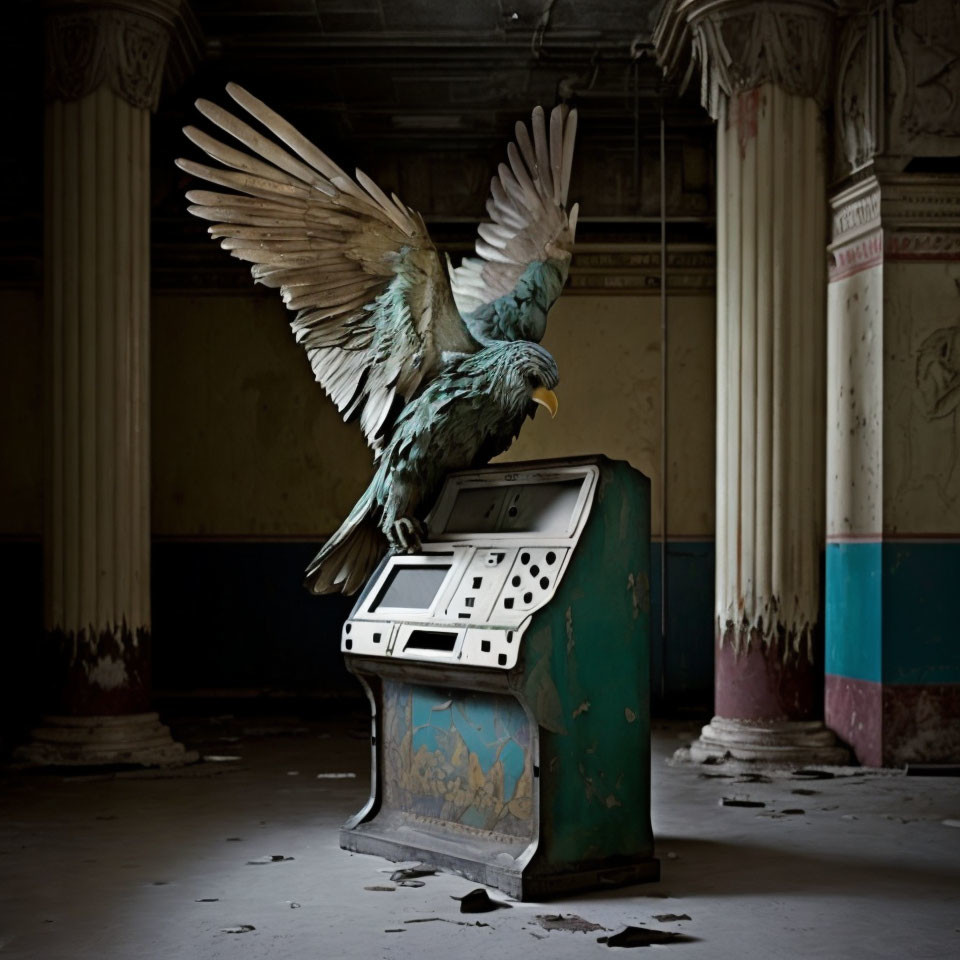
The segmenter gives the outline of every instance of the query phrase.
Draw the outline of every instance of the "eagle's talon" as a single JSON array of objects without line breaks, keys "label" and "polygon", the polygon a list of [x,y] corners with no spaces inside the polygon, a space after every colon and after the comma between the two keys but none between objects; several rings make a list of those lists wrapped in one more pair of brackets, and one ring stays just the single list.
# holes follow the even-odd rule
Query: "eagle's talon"
[{"label": "eagle's talon", "polygon": [[408,554],[416,553],[420,550],[423,527],[415,518],[407,517],[401,517],[390,526],[388,534],[388,539],[395,548]]}]

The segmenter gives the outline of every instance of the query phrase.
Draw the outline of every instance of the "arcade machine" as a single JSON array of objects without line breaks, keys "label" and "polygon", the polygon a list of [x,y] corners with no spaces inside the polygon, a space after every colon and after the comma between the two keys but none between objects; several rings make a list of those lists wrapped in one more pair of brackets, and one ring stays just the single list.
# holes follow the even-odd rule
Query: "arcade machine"
[{"label": "arcade machine", "polygon": [[342,647],[347,666],[363,684],[372,706],[372,775],[370,801],[341,829],[341,847],[394,860],[421,860],[497,888],[518,899],[542,899],[584,889],[657,880],[649,806],[649,480],[627,464],[597,457],[500,465],[450,475],[429,517],[420,554],[388,554],[370,579],[343,628]]}]

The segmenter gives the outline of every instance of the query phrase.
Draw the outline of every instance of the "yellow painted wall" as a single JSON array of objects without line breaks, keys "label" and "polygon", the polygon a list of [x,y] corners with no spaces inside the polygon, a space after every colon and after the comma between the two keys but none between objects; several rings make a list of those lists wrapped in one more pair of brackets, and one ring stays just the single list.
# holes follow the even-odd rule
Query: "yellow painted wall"
[{"label": "yellow painted wall", "polygon": [[[332,532],[350,508],[371,474],[371,458],[355,426],[345,426],[313,378],[302,350],[292,340],[283,308],[270,298],[155,297],[153,319],[153,476],[154,532],[161,535],[317,536]],[[560,411],[555,422],[542,415],[527,425],[507,459],[527,459],[598,452],[627,460],[655,479],[659,471],[659,301],[651,297],[563,296],[552,313],[544,344],[555,354],[560,370]],[[670,398],[670,534],[709,537],[713,529],[714,300],[710,297],[676,297],[671,301]],[[654,532],[659,532],[658,482],[654,484]]]},{"label": "yellow painted wall", "polygon": [[[352,505],[371,473],[371,457],[355,426],[344,424],[313,378],[302,350],[292,341],[285,309],[269,297],[159,295],[153,299],[152,382],[153,529],[156,535],[180,537],[318,537],[332,532]],[[653,531],[659,533],[659,300],[652,296],[565,296],[552,311],[545,344],[556,356],[561,373],[559,414],[555,422],[542,415],[527,426],[507,458],[524,459],[598,452],[627,460],[654,479]],[[671,297],[669,375],[670,535],[709,538],[713,532],[714,394],[714,302],[712,297]],[[0,405],[0,534],[38,535],[42,524],[41,367],[41,308],[38,296],[29,292],[0,293],[0,381],[4,401]]]}]

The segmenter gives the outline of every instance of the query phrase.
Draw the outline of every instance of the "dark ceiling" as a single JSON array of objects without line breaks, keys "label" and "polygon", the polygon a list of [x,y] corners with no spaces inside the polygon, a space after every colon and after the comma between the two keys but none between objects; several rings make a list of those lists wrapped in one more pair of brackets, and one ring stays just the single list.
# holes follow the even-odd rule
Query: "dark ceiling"
[{"label": "dark ceiling", "polygon": [[[174,46],[194,49],[190,72],[172,70],[153,127],[154,246],[170,252],[179,244],[203,243],[200,225],[184,215],[182,195],[188,181],[172,166],[174,157],[192,151],[180,132],[185,123],[198,122],[192,103],[198,95],[228,104],[223,88],[228,80],[241,83],[292,121],[343,165],[358,165],[456,239],[482,214],[489,180],[516,120],[529,116],[531,107],[565,101],[579,108],[580,126],[571,195],[581,201],[581,234],[616,240],[626,229],[654,234],[659,208],[659,143],[661,107],[666,125],[667,213],[692,239],[708,239],[713,209],[713,131],[696,98],[665,86],[648,46],[659,0],[192,0],[193,26]],[[39,255],[42,152],[42,27],[38,3],[16,0],[2,38],[2,105],[18,140],[0,155],[6,236],[0,243],[0,283],[9,271],[14,243]]]}]

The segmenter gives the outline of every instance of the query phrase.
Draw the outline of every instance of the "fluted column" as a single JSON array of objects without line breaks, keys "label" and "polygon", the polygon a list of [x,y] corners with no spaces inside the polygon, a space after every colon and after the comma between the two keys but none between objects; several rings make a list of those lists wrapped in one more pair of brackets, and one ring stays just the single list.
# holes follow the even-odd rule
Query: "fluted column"
[{"label": "fluted column", "polygon": [[52,710],[24,752],[30,760],[48,763],[158,763],[182,760],[185,752],[149,709],[150,680],[149,259],[150,112],[157,104],[168,42],[179,2],[133,0],[124,3],[50,3],[46,10],[48,99],[45,120],[45,517],[44,521],[45,637]]},{"label": "fluted column", "polygon": [[815,0],[787,3],[732,0],[684,0],[667,5],[655,36],[662,64],[672,70],[686,49],[700,65],[704,105],[717,121],[717,386],[715,715],[692,750],[694,758],[729,755],[737,759],[793,762],[840,761],[846,757],[822,722],[823,687],[820,554],[824,531],[826,166],[822,109],[828,85],[832,3]]}]

